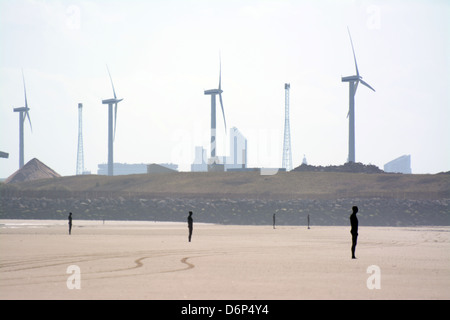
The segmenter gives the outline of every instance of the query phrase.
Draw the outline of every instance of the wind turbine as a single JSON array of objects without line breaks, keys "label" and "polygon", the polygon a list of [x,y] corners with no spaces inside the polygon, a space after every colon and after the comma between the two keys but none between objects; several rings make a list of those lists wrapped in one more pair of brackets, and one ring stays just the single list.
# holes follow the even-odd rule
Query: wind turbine
[{"label": "wind turbine", "polygon": [[[117,99],[111,75],[107,65],[107,68],[111,83],[113,91],[114,98],[102,100],[102,104],[108,104],[108,176],[113,176],[113,144],[115,137],[116,128],[117,112],[117,107],[118,103],[124,99]],[[114,131],[113,128],[113,105],[115,105],[114,116]]]},{"label": "wind turbine", "polygon": [[22,70],[23,83],[24,87],[25,102],[25,106],[24,107],[14,108],[13,111],[15,112],[19,112],[19,169],[23,167],[24,165],[24,126],[25,118],[29,118],[28,119],[30,126],[31,132],[32,130],[31,120],[28,112],[30,109],[28,106],[27,102],[26,89],[24,75]]},{"label": "wind turbine", "polygon": [[342,82],[349,82],[349,109],[347,117],[349,118],[349,143],[348,158],[348,162],[355,162],[355,108],[355,96],[357,88],[359,82],[375,92],[375,90],[367,83],[363,80],[359,73],[355,53],[351,36],[349,29],[348,30],[349,35],[353,53],[356,71],[356,75],[344,77],[341,78]]},{"label": "wind turbine", "polygon": [[225,129],[226,134],[226,122],[223,104],[222,98],[222,94],[223,90],[221,88],[221,60],[220,58],[219,81],[218,89],[212,89],[203,91],[205,95],[211,95],[211,160],[215,162],[216,154],[216,95],[219,95],[219,98],[221,106],[224,121]]}]

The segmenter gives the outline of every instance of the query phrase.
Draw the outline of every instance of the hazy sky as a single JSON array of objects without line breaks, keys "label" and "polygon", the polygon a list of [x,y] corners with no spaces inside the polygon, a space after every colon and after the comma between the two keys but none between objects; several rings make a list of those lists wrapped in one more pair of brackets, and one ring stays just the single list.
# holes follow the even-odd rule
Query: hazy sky
[{"label": "hazy sky", "polygon": [[[119,104],[114,161],[124,163],[176,163],[181,171],[188,171],[194,159],[195,146],[202,145],[210,151],[210,97],[204,95],[203,90],[218,88],[219,52],[222,59],[222,80],[223,98],[228,128],[237,127],[248,140],[248,166],[253,167],[281,167],[284,124],[284,83],[290,83],[290,117],[293,167],[300,165],[304,154],[311,165],[339,165],[346,162],[348,153],[348,83],[341,82],[341,77],[356,74],[347,28],[351,31],[360,74],[377,92],[358,85],[356,97],[356,161],[383,167],[388,161],[410,153],[413,173],[434,173],[450,170],[450,2],[433,0],[413,1],[360,1],[164,0],[72,1],[0,0],[0,151],[9,152],[9,159],[0,159],[0,178],[5,178],[18,169],[19,135],[18,115],[12,108],[24,106],[22,68],[25,76],[33,132],[27,122],[25,128],[25,162],[36,157],[62,175],[74,175],[76,171],[78,132],[78,103],[83,103],[83,128],[85,168],[97,174],[97,164],[107,162],[107,108],[100,100],[114,97],[106,67],[110,69],[118,97],[125,99]],[[225,135],[222,116],[218,109],[218,155],[229,155],[229,133]]]}]

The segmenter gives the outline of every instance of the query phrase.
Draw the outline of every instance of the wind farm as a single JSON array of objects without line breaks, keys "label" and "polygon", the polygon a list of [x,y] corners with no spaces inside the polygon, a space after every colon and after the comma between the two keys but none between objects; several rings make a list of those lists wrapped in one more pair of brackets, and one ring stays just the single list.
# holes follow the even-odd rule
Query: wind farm
[{"label": "wind farm", "polygon": [[[217,152],[218,133],[217,130],[217,96],[219,100],[223,120],[225,137],[227,134],[227,124],[222,95],[223,91],[222,86],[222,59],[219,53],[219,71],[218,84],[217,88],[204,90],[204,95],[210,96],[210,156],[208,160],[208,170],[217,171],[226,171],[224,167],[226,160],[226,156],[220,156]],[[356,74],[352,76],[341,77],[341,82],[349,82],[349,108],[347,116],[349,120],[348,131],[348,154],[347,163],[355,163],[355,97],[357,88],[359,83],[375,91],[367,82],[365,82],[359,72],[355,51],[349,28],[347,26],[347,30],[352,50]],[[117,97],[115,86],[108,65],[106,67],[113,94],[113,98],[105,99],[101,100],[102,104],[108,106],[107,137],[107,176],[114,176],[114,144],[116,137],[118,105],[124,99]],[[276,166],[273,172],[280,170],[291,171],[294,167],[292,157],[292,153],[290,131],[290,84],[285,83],[285,95],[284,104],[285,118],[284,137],[279,140],[283,140],[282,161],[281,166]],[[19,170],[23,165],[24,161],[23,140],[23,129],[25,118],[28,118],[31,127],[25,84],[25,79],[22,72],[25,97],[25,107],[21,108],[15,108],[14,112],[20,112],[19,118],[20,146],[20,159]],[[78,149],[82,148],[82,138],[78,137],[79,144]],[[247,156],[242,168],[247,170]],[[247,153],[247,146],[243,152]],[[78,150],[77,158],[79,156],[80,150]],[[82,130],[79,127],[79,135]],[[143,136],[137,139],[143,140]],[[280,100],[280,108],[282,104]]]},{"label": "wind farm", "polygon": [[[25,126],[25,162],[36,156],[64,175],[73,174],[76,149],[70,142],[77,129],[73,107],[83,102],[85,164],[87,170],[96,173],[98,164],[108,164],[107,149],[102,152],[100,139],[108,136],[108,114],[104,123],[97,122],[103,109],[97,103],[114,97],[105,67],[108,63],[118,100],[126,97],[126,108],[120,109],[124,102],[113,103],[113,112],[121,119],[113,119],[116,129],[113,161],[123,163],[176,163],[182,171],[190,171],[195,146],[204,146],[210,159],[210,96],[204,98],[204,91],[217,87],[217,52],[222,54],[222,85],[227,128],[237,127],[248,139],[248,166],[277,168],[282,165],[283,131],[283,95],[279,87],[285,83],[292,84],[290,114],[292,163],[295,168],[305,154],[309,164],[336,165],[349,161],[350,93],[351,76],[355,76],[355,161],[374,164],[381,168],[391,160],[405,154],[411,154],[412,173],[435,173],[448,171],[444,155],[427,156],[441,149],[413,138],[417,132],[416,121],[426,126],[423,131],[433,135],[432,140],[444,134],[442,106],[446,105],[445,78],[442,42],[441,11],[430,5],[403,6],[398,2],[390,12],[382,6],[357,6],[353,3],[326,6],[284,3],[271,8],[270,4],[250,4],[246,2],[224,5],[231,10],[219,10],[216,5],[209,5],[217,24],[207,22],[198,4],[175,13],[166,3],[157,8],[150,4],[130,8],[129,14],[113,6],[104,16],[99,9],[82,4],[63,5],[53,10],[43,10],[43,5],[30,3],[24,7],[36,9],[36,20],[25,26],[21,35],[15,24],[26,20],[25,11],[18,10],[18,5],[4,4],[2,14],[18,19],[2,20],[8,37],[2,39],[3,47],[10,48],[3,63],[1,104],[11,107],[24,100],[20,68],[24,69],[33,133]],[[9,154],[9,158],[1,160],[0,177],[5,178],[19,167],[18,134],[13,142],[8,136],[17,131],[17,113],[13,115],[2,114],[8,134],[1,142],[0,150]],[[222,137],[222,119],[217,118],[216,156],[226,155],[228,136]],[[33,39],[42,43],[36,55],[11,39]],[[425,30],[414,40],[398,25]],[[117,19],[105,19],[116,11],[130,30],[121,30]],[[176,23],[170,28],[165,15],[173,12]],[[437,86],[422,82],[438,74]],[[53,37],[49,39],[43,27],[51,25]],[[358,73],[362,80],[376,90],[375,94],[360,81],[356,81]],[[331,22],[312,19],[319,12]],[[152,12],[153,20],[142,20],[144,12]],[[412,20],[416,13],[426,15],[422,21]],[[424,24],[431,15],[436,24]],[[147,138],[141,144],[138,130]],[[53,138],[60,137],[61,141],[45,144]],[[412,14],[393,17],[404,10]],[[144,27],[139,29],[136,21],[142,21]],[[54,145],[62,152],[51,152]],[[216,94],[216,108],[220,104]],[[232,21],[231,28],[224,27]]]},{"label": "wind farm", "polygon": [[[290,112],[300,107],[294,102],[291,106],[290,89],[290,83],[285,83],[284,110],[285,117],[284,122],[284,137],[277,138],[282,144],[282,150],[275,151],[282,156],[282,161],[277,165],[267,170],[265,166],[257,167],[249,167],[247,139],[240,133],[244,143],[240,142],[239,151],[236,146],[237,142],[235,137],[230,140],[230,157],[218,154],[218,141],[222,150],[225,145],[224,139],[218,139],[222,134],[218,135],[217,126],[217,98],[219,98],[224,127],[224,133],[223,137],[227,137],[227,123],[222,95],[222,57],[219,52],[219,65],[218,84],[217,88],[204,90],[203,94],[210,97],[210,129],[209,146],[210,156],[206,161],[208,165],[199,171],[227,171],[227,164],[234,171],[249,171],[256,170],[262,174],[273,174],[281,170],[290,171],[294,169],[298,171],[312,170],[318,171],[308,166],[297,167],[292,159],[292,149],[309,139],[306,137],[299,142],[291,139],[291,127]],[[375,93],[374,88],[364,80],[360,74],[354,44],[348,25],[347,31],[352,51],[355,74],[350,76],[341,76],[341,82],[348,83],[348,154],[345,164],[357,163],[356,159],[355,100],[357,89],[360,83]],[[114,145],[116,139],[118,104],[125,99],[118,98],[111,73],[107,64],[106,66],[107,72],[112,91],[113,98],[102,99],[101,103],[108,106],[107,129],[107,168],[106,175],[111,176],[115,175],[114,166],[119,165],[126,167],[127,164],[114,163]],[[31,125],[24,74],[22,70],[22,76],[25,100],[25,106],[20,108],[14,108],[14,112],[19,112],[19,170],[24,164],[24,123],[27,118],[31,129]],[[84,163],[82,169],[78,168],[85,158],[83,148],[83,139],[81,125],[81,107],[83,103],[79,103],[79,124],[77,162],[77,174],[91,172],[84,170]],[[145,137],[140,135],[131,137],[125,130],[122,134],[127,144],[133,143],[144,144]],[[347,171],[360,172],[361,167],[350,165],[336,171]],[[146,173],[143,163],[138,171],[130,171],[130,173]],[[282,101],[278,101],[278,110],[282,111]],[[168,164],[172,170],[179,165],[173,164]],[[404,172],[411,173],[411,168],[404,168]],[[238,157],[241,158],[239,163],[235,163]],[[306,123],[314,119],[305,119]],[[122,150],[118,150],[119,154],[123,155]],[[307,160],[304,155],[303,164]],[[125,109],[124,116],[129,112]],[[234,121],[240,121],[235,116]],[[248,143],[251,149],[252,141]],[[170,118],[164,121],[171,122]],[[233,78],[228,80],[233,83]],[[233,131],[237,130],[234,126]]]}]

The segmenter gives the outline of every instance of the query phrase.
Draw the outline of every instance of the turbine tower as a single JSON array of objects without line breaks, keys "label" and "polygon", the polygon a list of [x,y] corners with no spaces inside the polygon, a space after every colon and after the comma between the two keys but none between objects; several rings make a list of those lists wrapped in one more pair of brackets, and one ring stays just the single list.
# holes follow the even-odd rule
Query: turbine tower
[{"label": "turbine tower", "polygon": [[24,78],[23,69],[22,72],[24,89],[25,101],[25,105],[24,107],[14,108],[13,111],[15,112],[19,112],[19,169],[23,167],[24,165],[24,126],[25,118],[29,118],[28,119],[30,126],[31,131],[32,131],[32,127],[30,118],[28,110],[29,111],[30,110],[28,106],[27,101],[25,82]]},{"label": "turbine tower", "polygon": [[221,88],[221,59],[220,61],[219,78],[219,82],[218,89],[212,89],[203,91],[205,95],[211,95],[211,157],[212,161],[215,161],[216,155],[216,95],[219,95],[219,98],[221,106],[224,121],[225,129],[226,134],[226,123],[223,104],[222,98],[222,94],[223,90]]},{"label": "turbine tower", "polygon": [[[124,99],[117,99],[113,83],[112,78],[110,74],[108,66],[107,68],[111,83],[113,91],[114,98],[102,100],[102,104],[108,104],[108,176],[113,176],[113,144],[115,137],[116,128],[117,112],[117,107],[118,103]],[[113,128],[113,115],[114,117],[114,131]],[[114,114],[113,113],[113,105],[115,105]]]},{"label": "turbine tower", "polygon": [[285,122],[284,133],[283,154],[282,167],[286,169],[286,171],[288,171],[292,170],[292,158],[290,132],[289,109],[289,102],[290,84],[286,83],[285,84]]},{"label": "turbine tower", "polygon": [[76,175],[82,175],[84,171],[84,160],[83,145],[82,124],[82,103],[78,103],[78,114],[79,118],[78,127],[78,145],[77,158],[77,162]]},{"label": "turbine tower", "polygon": [[356,57],[351,36],[349,29],[348,30],[349,35],[353,53],[356,71],[356,75],[344,77],[341,78],[342,82],[349,82],[349,109],[347,117],[349,118],[349,127],[348,158],[348,162],[355,162],[355,96],[358,84],[360,82],[365,86],[374,91],[375,91],[369,84],[365,82],[359,74],[358,65],[357,67]]}]

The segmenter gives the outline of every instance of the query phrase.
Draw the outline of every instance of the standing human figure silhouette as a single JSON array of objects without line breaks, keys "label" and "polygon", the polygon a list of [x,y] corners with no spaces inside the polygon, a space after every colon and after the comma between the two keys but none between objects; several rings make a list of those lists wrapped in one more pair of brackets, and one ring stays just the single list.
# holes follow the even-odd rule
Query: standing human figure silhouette
[{"label": "standing human figure silhouette", "polygon": [[68,218],[69,231],[69,235],[71,235],[72,223],[72,214],[70,211]]},{"label": "standing human figure silhouette", "polygon": [[358,231],[358,220],[356,216],[357,211],[358,213],[358,208],[357,206],[353,206],[352,209],[352,213],[350,216],[351,231],[350,232],[352,236],[352,245],[351,249],[352,255],[352,259],[356,259],[355,252],[356,247],[357,243]]},{"label": "standing human figure silhouette", "polygon": [[275,229],[276,219],[276,215],[274,212],[273,217],[273,229]]},{"label": "standing human figure silhouette", "polygon": [[188,224],[189,234],[188,239],[190,243],[191,241],[192,234],[193,228],[193,222],[192,213],[193,215],[192,211],[189,211],[189,215],[187,219]]}]

